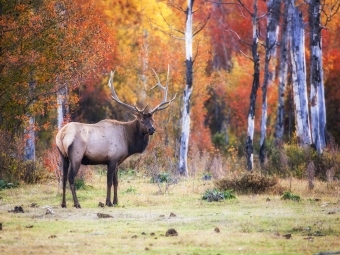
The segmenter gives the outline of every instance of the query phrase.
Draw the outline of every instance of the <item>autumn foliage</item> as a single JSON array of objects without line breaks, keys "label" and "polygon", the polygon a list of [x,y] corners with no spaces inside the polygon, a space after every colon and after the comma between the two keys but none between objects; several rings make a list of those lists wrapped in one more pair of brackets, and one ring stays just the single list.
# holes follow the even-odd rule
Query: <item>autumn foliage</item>
[{"label": "autumn foliage", "polygon": [[[109,71],[116,70],[114,82],[119,98],[123,101],[140,107],[149,104],[150,109],[161,101],[161,93],[156,90],[149,91],[157,81],[152,69],[156,71],[162,82],[166,81],[167,69],[170,65],[169,94],[178,96],[170,108],[160,114],[155,114],[157,132],[149,147],[150,152],[159,145],[164,145],[163,154],[176,158],[180,131],[179,121],[185,78],[185,48],[183,38],[185,18],[186,1],[141,1],[137,0],[101,1],[68,0],[58,1],[2,1],[0,5],[0,130],[15,139],[19,138],[30,116],[35,116],[39,156],[52,144],[56,126],[56,92],[67,86],[71,120],[92,123],[108,118],[114,118],[125,121],[135,118],[111,100],[110,92],[106,85]],[[227,154],[230,144],[239,148],[246,134],[250,92],[253,75],[253,62],[249,60],[252,35],[251,18],[246,10],[253,8],[253,0],[244,0],[242,6],[235,4],[220,4],[207,1],[195,1],[194,28],[204,25],[204,29],[195,35],[193,48],[194,62],[194,80],[191,110],[191,128],[190,147],[201,151],[212,151],[216,148]],[[339,91],[340,77],[340,49],[338,39],[340,31],[340,15],[335,15],[323,31],[324,66],[328,129],[339,143],[340,139],[340,95]],[[272,138],[277,104],[277,83],[276,76],[268,90],[268,113],[267,136]],[[266,21],[260,18],[260,44],[264,44]],[[260,99],[256,110],[255,131],[258,134],[261,112]],[[265,1],[259,1],[259,14],[264,17],[267,10]],[[263,69],[264,48],[259,47],[261,74]],[[306,7],[300,7],[307,19]],[[273,63],[279,63],[278,57],[273,56]],[[258,140],[256,133],[254,143]]]}]

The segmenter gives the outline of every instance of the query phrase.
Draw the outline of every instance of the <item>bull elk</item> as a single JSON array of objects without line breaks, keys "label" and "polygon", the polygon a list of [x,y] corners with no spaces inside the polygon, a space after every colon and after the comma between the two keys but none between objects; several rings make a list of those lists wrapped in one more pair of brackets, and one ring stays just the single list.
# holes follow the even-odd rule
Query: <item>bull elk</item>
[{"label": "bull elk", "polygon": [[[114,72],[111,71],[108,85],[111,89],[112,97],[116,102],[123,106],[134,114],[136,118],[129,122],[122,122],[115,120],[107,119],[94,124],[87,124],[75,122],[71,122],[65,125],[58,133],[56,137],[56,143],[61,156],[63,168],[63,190],[62,207],[66,208],[66,184],[68,179],[74,202],[75,208],[81,208],[76,193],[74,181],[81,164],[86,165],[107,165],[107,185],[106,206],[112,206],[118,203],[117,189],[118,187],[118,166],[128,157],[136,153],[142,153],[148,145],[149,141],[149,136],[154,134],[156,130],[153,124],[153,113],[163,110],[170,106],[171,102],[175,99],[176,95],[170,100],[167,100],[169,70],[168,68],[166,86],[162,86],[156,72],[152,69],[157,79],[157,83],[152,89],[158,87],[163,90],[164,94],[163,101],[150,111],[146,111],[147,106],[141,110],[136,106],[132,106],[120,101],[115,91],[113,84],[113,80]],[[112,184],[114,189],[113,204],[111,201],[111,190]],[[70,167],[70,172],[68,175],[69,165]]]}]

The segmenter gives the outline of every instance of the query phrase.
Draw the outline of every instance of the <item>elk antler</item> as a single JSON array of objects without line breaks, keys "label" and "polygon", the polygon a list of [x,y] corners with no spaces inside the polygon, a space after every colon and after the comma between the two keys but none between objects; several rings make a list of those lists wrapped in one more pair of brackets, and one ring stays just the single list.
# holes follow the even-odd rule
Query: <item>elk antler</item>
[{"label": "elk antler", "polygon": [[145,106],[143,110],[138,109],[136,105],[132,106],[125,103],[120,100],[117,95],[113,86],[113,79],[115,71],[111,71],[110,73],[110,77],[108,82],[108,86],[110,87],[112,95],[111,95],[114,100],[118,103],[122,105],[130,110],[135,111],[141,114],[144,112],[148,105]]},{"label": "elk antler", "polygon": [[157,83],[154,87],[149,90],[151,90],[157,87],[160,87],[164,92],[164,96],[162,102],[149,112],[152,114],[157,111],[163,110],[170,106],[170,105],[175,98],[176,98],[176,93],[175,95],[171,100],[167,101],[168,84],[169,72],[169,64],[168,66],[168,70],[167,75],[166,85],[165,87],[161,85],[160,80],[157,74],[154,69],[152,69],[156,76],[158,82]]}]

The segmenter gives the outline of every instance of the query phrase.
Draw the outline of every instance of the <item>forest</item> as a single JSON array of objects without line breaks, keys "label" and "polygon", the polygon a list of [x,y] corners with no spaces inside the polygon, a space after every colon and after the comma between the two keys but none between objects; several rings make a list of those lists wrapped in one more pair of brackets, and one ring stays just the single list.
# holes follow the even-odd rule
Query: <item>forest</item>
[{"label": "forest", "polygon": [[[38,182],[48,171],[60,179],[58,152],[55,143],[55,136],[62,126],[71,121],[93,123],[109,118],[124,121],[132,120],[134,116],[123,107],[112,100],[110,89],[107,85],[110,71],[115,70],[114,85],[120,99],[124,102],[141,108],[148,104],[151,109],[161,101],[162,93],[154,89],[158,76],[162,84],[168,83],[169,97],[177,96],[169,108],[154,116],[157,133],[152,138],[146,152],[129,160],[123,168],[130,169],[143,169],[149,166],[160,166],[155,171],[192,176],[199,172],[218,177],[234,172],[254,171],[266,175],[303,178],[312,175],[322,180],[340,178],[340,92],[340,29],[339,0],[269,0],[265,1],[251,0],[122,0],[115,1],[70,0],[0,0],[0,179],[3,183]],[[208,158],[205,164],[196,164],[201,158]]]}]

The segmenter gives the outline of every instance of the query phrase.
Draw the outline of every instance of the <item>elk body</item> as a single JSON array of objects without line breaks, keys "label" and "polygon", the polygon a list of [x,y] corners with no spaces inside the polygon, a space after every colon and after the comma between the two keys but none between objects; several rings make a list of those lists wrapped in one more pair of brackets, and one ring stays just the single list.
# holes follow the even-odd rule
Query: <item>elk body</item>
[{"label": "elk body", "polygon": [[[133,121],[127,122],[123,122],[107,119],[94,124],[88,124],[73,122],[66,124],[58,133],[56,137],[56,143],[61,156],[63,168],[63,190],[62,207],[66,207],[66,186],[68,178],[74,202],[76,209],[81,207],[78,201],[74,184],[75,178],[81,165],[96,165],[100,164],[107,165],[107,187],[106,206],[112,206],[118,203],[117,189],[118,187],[118,166],[128,157],[136,153],[142,153],[148,145],[149,141],[149,136],[154,134],[155,130],[153,123],[153,114],[157,111],[166,109],[176,97],[175,95],[171,100],[167,101],[168,78],[166,87],[161,85],[160,80],[155,72],[158,81],[155,87],[161,88],[164,92],[163,101],[149,112],[145,111],[147,106],[142,110],[122,102],[118,98],[113,86],[113,72],[111,72],[110,78],[108,84],[111,89],[113,99],[130,111],[132,111],[136,117]],[[111,203],[111,192],[112,184],[114,192],[113,201]]]}]

